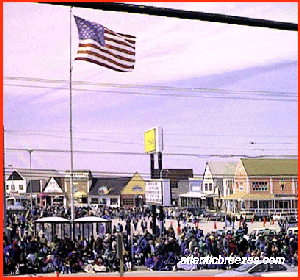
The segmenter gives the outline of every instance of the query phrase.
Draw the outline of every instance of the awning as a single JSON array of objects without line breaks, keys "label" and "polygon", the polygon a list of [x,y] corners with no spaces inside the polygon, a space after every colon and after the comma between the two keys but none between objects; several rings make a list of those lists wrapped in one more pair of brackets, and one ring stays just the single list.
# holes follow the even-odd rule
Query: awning
[{"label": "awning", "polygon": [[232,194],[228,196],[226,196],[220,199],[227,200],[236,200],[240,199],[245,200],[295,200],[299,198],[297,196],[293,197],[279,197],[274,194],[266,194],[256,193],[248,194],[241,192],[237,192],[239,193]]},{"label": "awning", "polygon": [[241,199],[246,200],[271,200],[275,199],[275,195],[273,194],[248,194],[246,195]]},{"label": "awning", "polygon": [[75,193],[74,196],[76,198],[87,197],[87,193],[83,191],[79,191]]},{"label": "awning", "polygon": [[89,216],[80,218],[74,220],[74,222],[90,223],[103,222],[111,222],[111,220],[105,219],[98,217],[92,216]]},{"label": "awning", "polygon": [[41,218],[34,221],[34,222],[41,223],[69,223],[70,221],[70,220],[60,217],[44,217],[46,218]]},{"label": "awning", "polygon": [[194,198],[196,198],[205,199],[206,197],[206,195],[202,193],[198,192],[187,192],[189,193],[181,194],[180,193],[179,197]]},{"label": "awning", "polygon": [[235,193],[228,196],[223,197],[220,199],[227,200],[231,200],[244,199],[243,197],[247,194],[243,192],[237,192],[239,193]]}]

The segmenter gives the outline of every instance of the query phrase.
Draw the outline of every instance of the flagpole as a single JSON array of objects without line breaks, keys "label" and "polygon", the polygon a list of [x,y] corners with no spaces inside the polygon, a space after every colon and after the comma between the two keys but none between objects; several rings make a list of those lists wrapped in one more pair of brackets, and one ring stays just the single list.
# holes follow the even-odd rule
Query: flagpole
[{"label": "flagpole", "polygon": [[[74,202],[73,191],[74,193],[73,186],[73,144],[72,117],[72,5],[70,8],[70,158],[71,165],[70,172],[70,180],[71,208],[71,222],[74,227],[73,221],[74,223]],[[74,234],[74,230],[72,231]],[[71,235],[72,237],[72,233],[71,232]],[[74,235],[73,238],[74,240]]]}]

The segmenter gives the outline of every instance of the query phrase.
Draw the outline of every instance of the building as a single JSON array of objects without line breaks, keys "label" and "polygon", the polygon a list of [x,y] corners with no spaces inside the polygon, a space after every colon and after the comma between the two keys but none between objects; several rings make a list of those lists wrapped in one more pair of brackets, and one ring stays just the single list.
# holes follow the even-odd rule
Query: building
[{"label": "building", "polygon": [[222,210],[222,205],[221,198],[225,196],[233,193],[233,185],[235,173],[237,162],[210,161],[206,163],[206,165],[203,177],[203,188],[202,192],[205,196],[205,205],[207,209],[211,209]]},{"label": "building", "polygon": [[68,195],[65,191],[64,186],[65,186],[64,182],[65,178],[63,177],[51,177],[44,185],[42,189],[38,195],[39,200],[38,202],[40,206],[53,205],[62,205],[66,207],[67,205]]},{"label": "building", "polygon": [[[92,174],[90,170],[77,170],[73,171],[73,190],[74,206],[87,206],[88,204],[88,194],[91,188],[92,184],[93,178]],[[70,171],[66,171],[66,173],[64,181],[64,186],[63,191],[68,194],[67,195],[67,205],[70,206],[71,204],[71,200],[70,179]]]},{"label": "building", "polygon": [[122,191],[132,178],[133,177],[104,177],[100,178],[94,178],[92,181],[92,185],[88,194],[88,205],[101,205],[111,207],[121,207],[121,193]]},{"label": "building", "polygon": [[230,212],[235,213],[244,210],[262,214],[287,213],[294,214],[298,212],[298,159],[257,159],[241,158],[237,164],[234,179],[233,193],[222,198],[226,201],[226,210]]},{"label": "building", "polygon": [[7,179],[5,183],[6,187],[6,195],[10,196],[17,195],[25,195],[26,193],[26,180],[17,170],[13,170],[12,172]]},{"label": "building", "polygon": [[179,206],[181,207],[204,208],[205,202],[205,196],[203,193],[203,179],[198,177],[199,178],[195,177],[193,178],[189,178],[188,185],[188,191],[179,195]]},{"label": "building", "polygon": [[158,169],[154,169],[152,179],[168,179],[170,180],[171,194],[171,203],[174,207],[179,205],[179,195],[183,193],[186,190],[181,190],[180,188],[181,184],[178,183],[181,181],[188,181],[190,177],[191,179],[193,176],[193,170],[191,169],[164,169],[162,170],[162,174],[159,174],[159,170]]},{"label": "building", "polygon": [[27,184],[26,193],[27,196],[30,200],[30,204],[31,202],[32,201],[33,206],[41,205],[41,194],[43,189],[45,185],[45,180],[41,179],[39,180],[28,180]]},{"label": "building", "polygon": [[146,184],[142,177],[136,172],[134,175],[124,188],[122,189],[121,194],[121,206],[125,208],[140,207],[144,205],[145,203],[145,186]]}]

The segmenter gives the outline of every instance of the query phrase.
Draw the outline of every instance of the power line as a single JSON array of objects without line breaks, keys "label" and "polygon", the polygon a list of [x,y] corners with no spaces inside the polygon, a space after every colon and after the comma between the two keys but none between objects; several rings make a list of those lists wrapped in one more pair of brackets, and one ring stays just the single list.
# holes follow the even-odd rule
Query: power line
[{"label": "power line", "polygon": [[[181,137],[185,136],[189,137],[191,136],[200,137],[204,136],[225,137],[258,137],[279,138],[294,138],[298,139],[298,136],[286,135],[266,135],[258,134],[260,135],[252,134],[243,135],[239,134],[240,135],[232,134],[221,134],[191,133],[164,133],[164,135],[175,136],[179,136]],[[122,132],[118,131],[114,132],[100,131],[85,131],[81,130],[73,133],[76,134],[103,134],[124,135],[141,135],[140,131],[136,133],[132,132]],[[10,130],[5,130],[5,132],[19,134],[33,133],[40,132],[49,132],[57,134],[58,133],[63,133],[67,134],[68,132],[67,131],[51,130],[19,130],[14,130],[8,129]],[[37,134],[32,134],[35,135],[39,135]]]},{"label": "power line", "polygon": [[[88,141],[106,143],[124,144],[127,145],[135,145],[144,146],[144,144],[142,143],[132,142],[128,142],[112,140],[107,140],[97,139],[85,138],[75,137],[72,139],[79,140]],[[232,150],[232,148],[228,147],[219,147],[221,146],[215,147],[196,146],[190,145],[184,145],[186,146],[178,145],[165,145],[165,147],[186,148],[194,148],[211,149],[215,149],[224,150],[222,149]],[[48,137],[64,139],[69,139],[69,137],[67,136],[45,134],[39,133],[41,134],[39,134],[29,133],[24,135],[38,135]],[[272,145],[277,144],[284,145],[282,144],[289,145],[295,145],[298,143],[286,143],[282,142],[278,143],[270,143],[264,142],[266,143],[260,142],[250,142],[250,144],[270,144]],[[237,150],[282,150],[282,148],[280,149],[260,148],[253,148],[249,149],[240,147],[242,148],[237,148]],[[296,149],[283,149],[286,150],[298,150]],[[18,133],[11,133],[17,135],[21,135]]]},{"label": "power line", "polygon": [[[208,158],[212,157],[223,158],[233,158],[237,157],[248,158],[263,158],[274,157],[293,158],[298,156],[296,155],[271,155],[251,156],[243,154],[208,154],[186,153],[165,153],[162,155],[167,156],[183,156],[187,157]],[[72,151],[75,153],[94,154],[101,154],[122,155],[147,156],[149,156],[148,154],[144,153],[135,152],[113,151],[95,151],[77,150]],[[55,152],[56,153],[67,153],[71,152],[69,150],[51,149],[30,149],[34,152],[51,153]],[[28,153],[28,149],[20,148],[5,148],[6,151],[27,151]]]},{"label": "power line", "polygon": [[[211,99],[244,100],[269,101],[276,101],[293,102],[297,102],[297,98],[295,97],[291,97],[296,99],[294,99],[288,100],[290,99],[270,98],[254,98],[250,97],[232,96],[208,96],[200,95],[180,94],[158,93],[135,92],[129,92],[111,91],[107,91],[92,89],[86,89],[74,88],[71,90],[78,91],[89,92],[93,92],[109,94],[132,95],[140,96],[144,96],[155,97],[153,96],[161,97],[165,97],[188,98],[198,98]],[[6,84],[2,84],[5,86],[23,87],[28,88],[48,89],[61,90],[68,90],[67,88],[59,87],[53,88],[55,87],[41,86],[28,85]]]},{"label": "power line", "polygon": [[127,4],[122,3],[100,2],[38,2],[43,4],[62,5],[83,8],[89,8],[108,11],[113,11],[131,13],[143,14],[155,16],[174,17],[174,18],[196,20],[212,22],[216,22],[230,24],[242,25],[256,27],[265,27],[275,29],[291,31],[298,31],[298,25],[294,23],[280,22],[262,19],[256,19],[244,17],[223,15],[223,14],[208,13],[192,11],[188,11],[166,8],[162,8],[150,6]]},{"label": "power line", "polygon": [[[247,93],[251,94],[264,95],[280,95],[296,97],[297,96],[297,92],[264,91],[246,90],[245,91],[239,90],[233,90],[214,88],[186,88],[170,86],[165,86],[145,85],[127,84],[105,83],[100,83],[81,81],[72,81],[73,85],[83,85],[103,87],[112,87],[122,89],[137,89],[156,90],[171,91],[206,92],[228,93],[233,94]],[[22,77],[4,76],[3,78],[4,80],[17,81],[31,82],[40,83],[48,83],[63,84],[68,85],[69,81],[67,80],[62,80],[46,79],[30,77]]]}]

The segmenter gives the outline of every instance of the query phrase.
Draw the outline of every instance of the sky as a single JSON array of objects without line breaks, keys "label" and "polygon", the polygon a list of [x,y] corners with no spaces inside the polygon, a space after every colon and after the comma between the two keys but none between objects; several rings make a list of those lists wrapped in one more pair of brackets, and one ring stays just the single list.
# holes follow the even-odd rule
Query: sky
[{"label": "sky", "polygon": [[[136,36],[136,62],[134,72],[121,73],[84,61],[74,61],[78,46],[78,34],[74,19],[70,17],[70,7],[34,3],[6,2],[3,6],[3,84],[5,143],[5,167],[18,169],[30,167],[29,149],[33,150],[31,159],[31,169],[53,169],[62,171],[70,169],[70,60],[72,65],[72,123],[74,158],[73,163],[74,169],[90,170],[95,174],[120,174],[129,175],[138,172],[145,177],[150,177],[150,156],[144,153],[144,134],[147,129],[159,126],[163,128],[164,149],[163,154],[163,169],[193,169],[195,177],[203,175],[206,161],[231,161],[243,156],[278,156],[297,155],[298,107],[297,103],[298,67],[298,32],[173,18],[78,8],[72,8],[72,14],[93,22],[97,22],[114,31]],[[215,13],[293,23],[298,23],[298,4],[286,2],[255,2],[250,3],[210,2],[149,2],[137,4],[211,13]]]}]

